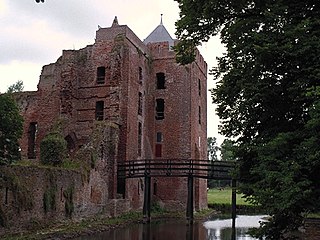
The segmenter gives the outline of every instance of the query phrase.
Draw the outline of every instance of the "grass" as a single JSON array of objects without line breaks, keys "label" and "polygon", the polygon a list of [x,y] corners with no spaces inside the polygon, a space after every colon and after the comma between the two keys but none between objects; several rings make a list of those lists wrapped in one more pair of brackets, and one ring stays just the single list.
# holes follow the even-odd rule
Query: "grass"
[{"label": "grass", "polygon": [[[208,204],[224,204],[231,205],[232,190],[231,188],[227,188],[221,189],[216,188],[212,189],[209,189],[208,194]],[[238,194],[237,192],[236,197],[236,204],[239,205],[253,205],[248,202],[245,201],[242,194]]]}]

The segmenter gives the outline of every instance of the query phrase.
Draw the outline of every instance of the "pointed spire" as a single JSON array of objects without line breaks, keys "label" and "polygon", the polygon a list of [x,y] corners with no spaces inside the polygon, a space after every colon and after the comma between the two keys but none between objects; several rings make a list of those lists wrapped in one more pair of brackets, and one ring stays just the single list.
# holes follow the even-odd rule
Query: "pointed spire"
[{"label": "pointed spire", "polygon": [[163,25],[163,18],[162,20],[163,14],[161,14],[161,18],[160,25]]},{"label": "pointed spire", "polygon": [[118,26],[118,24],[119,26],[117,17],[116,15],[113,21],[112,26],[113,27]]}]

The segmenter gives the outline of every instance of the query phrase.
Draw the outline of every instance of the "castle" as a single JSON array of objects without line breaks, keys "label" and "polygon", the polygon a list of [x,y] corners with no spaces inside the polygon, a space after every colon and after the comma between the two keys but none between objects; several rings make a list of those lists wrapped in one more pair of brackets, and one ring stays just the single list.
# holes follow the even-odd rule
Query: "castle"
[{"label": "castle", "polygon": [[[142,208],[143,198],[143,181],[139,179],[124,180],[117,177],[116,170],[117,163],[137,159],[207,159],[207,118],[206,114],[207,88],[207,65],[200,53],[196,49],[196,60],[191,64],[183,66],[176,63],[175,54],[171,47],[175,45],[177,40],[173,40],[161,22],[145,40],[141,41],[127,25],[119,25],[116,17],[111,27],[97,29],[95,43],[79,50],[64,50],[57,62],[43,66],[37,91],[20,93],[16,97],[24,119],[24,132],[20,143],[22,156],[32,161],[39,161],[40,143],[57,122],[67,143],[70,158],[77,162],[78,153],[89,148],[96,150],[95,163],[89,174],[89,179],[81,184],[64,174],[64,180],[57,180],[57,193],[65,191],[67,181],[75,188],[74,198],[76,215],[84,214],[96,206],[126,210]],[[153,178],[152,199],[165,208],[184,210],[187,200],[186,179],[170,178]],[[206,179],[195,179],[195,209],[207,208]],[[60,196],[62,210],[65,200]],[[39,197],[45,191],[37,189]],[[7,192],[5,197],[10,197]]]}]

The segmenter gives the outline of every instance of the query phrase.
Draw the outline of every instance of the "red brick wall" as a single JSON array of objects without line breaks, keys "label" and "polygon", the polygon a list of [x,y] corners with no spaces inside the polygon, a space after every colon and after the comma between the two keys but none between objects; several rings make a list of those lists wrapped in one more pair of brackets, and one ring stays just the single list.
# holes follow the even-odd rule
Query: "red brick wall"
[{"label": "red brick wall", "polygon": [[[37,122],[36,149],[38,159],[40,142],[58,120],[63,122],[62,132],[64,136],[72,136],[77,151],[81,147],[88,143],[95,123],[95,105],[97,101],[104,101],[104,120],[116,124],[119,128],[115,159],[113,163],[135,159],[155,158],[156,133],[160,131],[163,135],[162,150],[162,158],[201,159],[206,159],[206,82],[207,66],[202,57],[197,50],[196,62],[185,66],[181,66],[175,62],[175,55],[166,42],[144,45],[127,26],[116,26],[109,28],[102,28],[97,31],[95,43],[79,50],[64,50],[62,55],[56,62],[43,67],[37,92],[24,94],[18,97],[25,120],[24,134],[21,140],[22,155],[26,158],[28,146],[28,130],[30,122]],[[186,179],[157,179],[159,185],[157,198],[163,202],[178,205],[186,203]],[[128,181],[123,185],[117,183],[117,176],[109,177],[110,185],[114,186],[109,189],[110,198],[118,197],[116,188],[125,190],[125,198],[129,199],[134,209],[142,206],[143,195],[139,178]],[[206,181],[200,180],[195,183],[195,203],[196,209],[206,207]],[[165,118],[161,120],[155,120],[155,102],[156,98],[163,98],[165,102]],[[156,76],[157,72],[164,72],[166,80],[166,89],[156,89]],[[98,67],[106,67],[105,84],[97,84],[96,79]],[[139,121],[142,125],[141,157],[138,153],[138,131]],[[142,92],[142,114],[138,115],[139,92]],[[201,109],[201,125],[198,121],[199,105]],[[201,93],[199,97],[198,84],[198,78],[201,83]],[[142,82],[139,78],[139,66],[142,70]],[[98,197],[100,193],[93,188],[94,195]]]}]

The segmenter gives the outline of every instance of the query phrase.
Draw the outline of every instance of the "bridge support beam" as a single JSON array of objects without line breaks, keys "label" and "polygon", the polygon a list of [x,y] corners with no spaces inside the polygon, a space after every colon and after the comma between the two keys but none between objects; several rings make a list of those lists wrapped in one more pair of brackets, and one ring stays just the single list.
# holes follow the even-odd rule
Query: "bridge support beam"
[{"label": "bridge support beam", "polygon": [[193,212],[194,207],[193,194],[193,182],[194,184],[193,176],[188,176],[188,192],[187,207],[186,214],[187,220],[191,225],[193,222],[194,217]]},{"label": "bridge support beam", "polygon": [[147,175],[146,175],[144,179],[145,184],[144,196],[143,213],[143,222],[145,223],[149,223],[151,218],[151,183],[151,177]]},{"label": "bridge support beam", "polygon": [[236,233],[235,229],[236,217],[236,180],[234,179],[233,178],[231,182],[232,190],[232,234],[231,238],[232,240],[236,240]]}]

